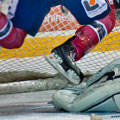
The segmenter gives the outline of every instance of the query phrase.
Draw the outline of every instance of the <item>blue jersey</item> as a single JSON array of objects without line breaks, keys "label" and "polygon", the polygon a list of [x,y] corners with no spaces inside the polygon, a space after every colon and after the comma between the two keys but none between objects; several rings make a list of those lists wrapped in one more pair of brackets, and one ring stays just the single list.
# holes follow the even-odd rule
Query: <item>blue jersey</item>
[{"label": "blue jersey", "polygon": [[49,12],[51,7],[58,5],[62,5],[66,7],[70,11],[80,24],[87,24],[95,20],[100,19],[106,16],[110,11],[109,5],[107,4],[106,0],[97,0],[97,1],[94,5],[90,5],[89,2],[91,0],[11,0],[11,5],[10,5],[8,13],[9,19],[11,19],[15,27],[21,28],[22,29],[29,34],[34,36],[36,34],[40,27],[42,23],[44,18],[48,13]]}]

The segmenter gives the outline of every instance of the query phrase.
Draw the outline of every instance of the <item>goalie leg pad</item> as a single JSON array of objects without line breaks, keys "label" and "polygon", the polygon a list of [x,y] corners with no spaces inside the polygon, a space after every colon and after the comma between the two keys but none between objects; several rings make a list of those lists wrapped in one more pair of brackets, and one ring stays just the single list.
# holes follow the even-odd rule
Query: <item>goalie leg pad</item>
[{"label": "goalie leg pad", "polygon": [[112,81],[108,81],[104,83],[99,83],[91,86],[85,89],[80,91],[75,89],[76,90],[70,89],[72,90],[65,88],[67,89],[60,90],[56,92],[53,96],[53,100],[56,106],[63,109],[67,111],[74,112],[89,112],[93,111],[96,112],[100,111],[109,112],[115,112],[120,110],[120,100],[119,102],[120,96],[120,80],[118,77],[116,80]]},{"label": "goalie leg pad", "polygon": [[114,0],[115,5],[115,9],[120,9],[120,0]]},{"label": "goalie leg pad", "polygon": [[59,107],[64,109],[68,111],[77,111],[75,112],[82,111],[86,111],[84,112],[93,111],[102,111],[109,112],[114,111],[112,112],[119,111],[120,109],[120,58],[118,58],[110,63],[101,70],[99,71],[89,79],[88,80],[85,87],[81,87],[81,85],[75,86],[71,86],[59,91],[54,94],[53,99],[53,100]]}]

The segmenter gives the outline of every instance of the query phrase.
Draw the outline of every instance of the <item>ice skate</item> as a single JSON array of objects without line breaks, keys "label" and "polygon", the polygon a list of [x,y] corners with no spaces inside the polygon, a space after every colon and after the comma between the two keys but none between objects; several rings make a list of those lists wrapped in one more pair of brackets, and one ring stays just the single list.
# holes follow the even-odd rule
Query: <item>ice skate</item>
[{"label": "ice skate", "polygon": [[61,45],[62,46],[57,47],[54,49],[53,49],[51,54],[46,56],[47,61],[61,74],[71,83],[76,85],[80,83],[83,80],[84,76],[78,67],[75,63],[73,59],[74,53],[74,49],[71,43],[65,43]]}]

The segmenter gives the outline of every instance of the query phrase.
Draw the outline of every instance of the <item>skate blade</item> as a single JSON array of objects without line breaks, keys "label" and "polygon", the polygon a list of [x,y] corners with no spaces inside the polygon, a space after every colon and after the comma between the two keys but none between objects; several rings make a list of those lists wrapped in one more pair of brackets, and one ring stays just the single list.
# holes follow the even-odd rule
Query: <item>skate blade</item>
[{"label": "skate blade", "polygon": [[[72,74],[74,72],[73,70],[68,71],[70,72],[69,74],[68,73],[64,71],[64,69],[62,68],[61,64],[62,64],[62,59],[60,57],[57,57],[57,60],[54,53],[45,56],[45,58],[50,63],[50,65],[52,65],[54,68],[55,69],[63,76],[72,84],[74,85],[78,85],[80,83],[81,80],[80,79],[79,76],[76,75],[77,76],[77,78],[73,78],[72,75],[69,75]],[[71,72],[70,71],[71,71]]]}]

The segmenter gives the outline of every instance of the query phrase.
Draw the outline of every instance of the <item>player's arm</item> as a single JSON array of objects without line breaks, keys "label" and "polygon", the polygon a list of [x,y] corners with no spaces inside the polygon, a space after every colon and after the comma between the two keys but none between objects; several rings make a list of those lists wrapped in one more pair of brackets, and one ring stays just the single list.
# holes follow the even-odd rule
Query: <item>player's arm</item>
[{"label": "player's arm", "polygon": [[4,47],[5,48],[10,49],[19,48],[23,43],[24,39],[26,35],[26,34],[22,29],[16,28],[14,26],[12,22],[10,21],[12,20],[8,20],[6,16],[7,15],[4,15],[1,11],[0,14],[0,46]]}]

